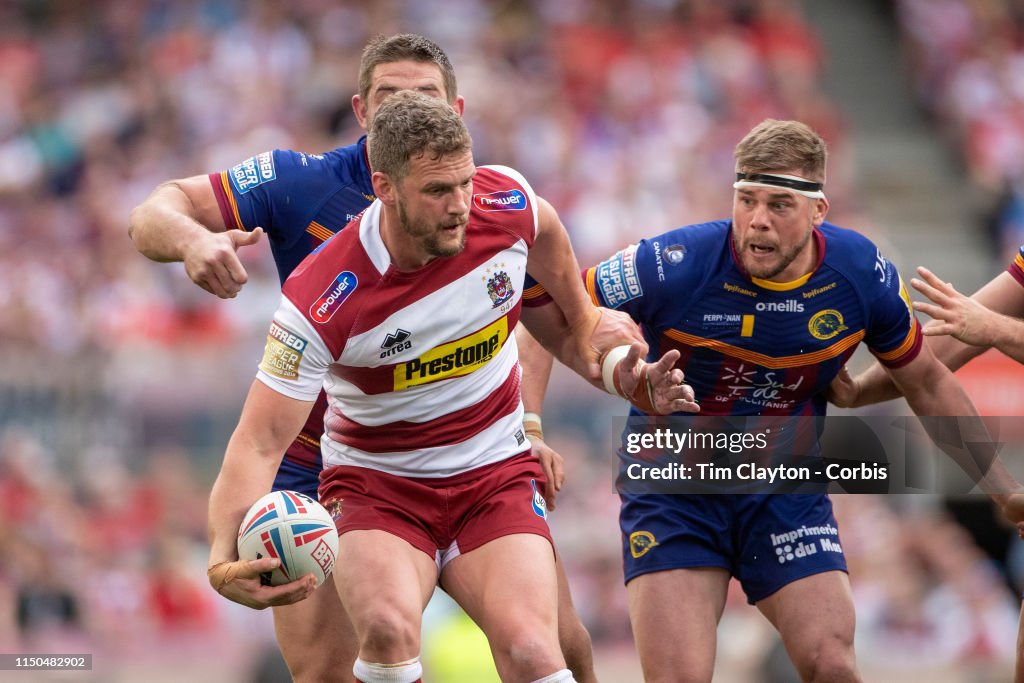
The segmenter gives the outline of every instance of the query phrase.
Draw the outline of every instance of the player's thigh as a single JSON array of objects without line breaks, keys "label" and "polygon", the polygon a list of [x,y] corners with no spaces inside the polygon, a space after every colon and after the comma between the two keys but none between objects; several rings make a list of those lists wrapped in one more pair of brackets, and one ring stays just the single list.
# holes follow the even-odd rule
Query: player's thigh
[{"label": "player's thigh", "polygon": [[500,623],[510,620],[526,618],[547,630],[553,637],[556,632],[558,593],[553,550],[549,540],[542,536],[530,533],[516,533],[499,537],[453,559],[446,564],[442,572],[442,582],[445,589],[484,629],[500,630]]},{"label": "player's thigh", "polygon": [[724,609],[730,576],[726,569],[715,567],[695,567],[652,572],[635,577],[627,585],[630,619],[645,678],[648,682],[674,681],[710,681],[714,665],[718,622]]},{"label": "player's thigh", "polygon": [[347,531],[339,536],[339,560],[334,569],[334,580],[337,591],[359,637],[363,641],[368,630],[380,626],[388,620],[394,620],[399,627],[414,625],[418,634],[420,618],[436,584],[437,570],[435,560],[405,540],[381,529]]},{"label": "player's thigh", "polygon": [[533,533],[517,533],[499,537],[449,561],[442,571],[443,585],[448,592],[479,625],[487,636],[499,675],[504,680],[536,680],[566,667],[559,645],[557,627],[557,585],[552,548],[547,538]]},{"label": "player's thigh", "polygon": [[831,667],[853,669],[853,644],[855,625],[855,613],[849,579],[846,573],[841,571],[830,571],[811,575],[788,584],[770,596],[757,602],[756,606],[764,614],[780,633],[788,653],[801,673],[824,662]]},{"label": "player's thigh", "polygon": [[326,582],[307,599],[297,603],[273,608],[275,630],[279,647],[293,677],[299,681],[315,681],[330,680],[345,683],[355,683],[351,671],[358,652],[358,641],[351,623],[332,584]]}]

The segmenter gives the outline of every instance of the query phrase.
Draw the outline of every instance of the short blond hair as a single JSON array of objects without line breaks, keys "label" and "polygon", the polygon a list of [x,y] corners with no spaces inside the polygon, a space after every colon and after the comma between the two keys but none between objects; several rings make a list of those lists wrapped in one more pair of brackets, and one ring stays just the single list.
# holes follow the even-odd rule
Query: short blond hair
[{"label": "short blond hair", "polygon": [[827,148],[825,141],[807,125],[799,121],[766,119],[750,131],[737,145],[734,152],[737,171],[748,173],[762,173],[786,170],[797,170],[808,180],[824,183],[826,174]]},{"label": "short blond hair", "polygon": [[396,181],[402,179],[408,171],[409,161],[414,157],[429,153],[435,161],[447,155],[461,153],[472,149],[472,139],[462,119],[454,109],[445,102],[414,91],[400,91],[388,97],[381,106],[372,122],[368,144],[370,166],[373,171],[385,173]]}]

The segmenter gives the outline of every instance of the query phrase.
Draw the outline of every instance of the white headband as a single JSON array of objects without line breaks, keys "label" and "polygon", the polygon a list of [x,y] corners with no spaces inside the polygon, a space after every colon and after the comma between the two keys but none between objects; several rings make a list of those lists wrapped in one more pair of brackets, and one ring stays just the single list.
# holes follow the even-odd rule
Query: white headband
[{"label": "white headband", "polygon": [[825,195],[822,189],[823,183],[814,182],[802,177],[778,174],[750,173],[736,172],[737,181],[733,184],[734,190],[749,187],[764,187],[772,189],[785,189],[812,199],[825,199]]}]

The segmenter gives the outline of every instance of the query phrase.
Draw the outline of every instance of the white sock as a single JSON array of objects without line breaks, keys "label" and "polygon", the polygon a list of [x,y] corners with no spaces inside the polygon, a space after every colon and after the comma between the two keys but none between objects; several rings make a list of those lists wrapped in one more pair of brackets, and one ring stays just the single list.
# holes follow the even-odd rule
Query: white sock
[{"label": "white sock", "polygon": [[569,669],[564,669],[532,682],[533,683],[576,683],[574,677]]},{"label": "white sock", "polygon": [[357,680],[363,683],[415,683],[421,679],[423,671],[419,656],[412,659],[393,664],[370,663],[358,658],[353,667],[353,672]]}]

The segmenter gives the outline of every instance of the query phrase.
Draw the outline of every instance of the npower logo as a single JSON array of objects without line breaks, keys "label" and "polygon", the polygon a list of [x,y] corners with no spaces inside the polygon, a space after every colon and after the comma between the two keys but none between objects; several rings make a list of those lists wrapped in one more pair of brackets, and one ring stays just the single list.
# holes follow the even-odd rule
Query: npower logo
[{"label": "npower logo", "polygon": [[314,301],[309,310],[309,314],[313,321],[320,324],[327,323],[333,316],[344,302],[357,288],[358,280],[355,274],[348,270],[339,274],[323,294]]}]

